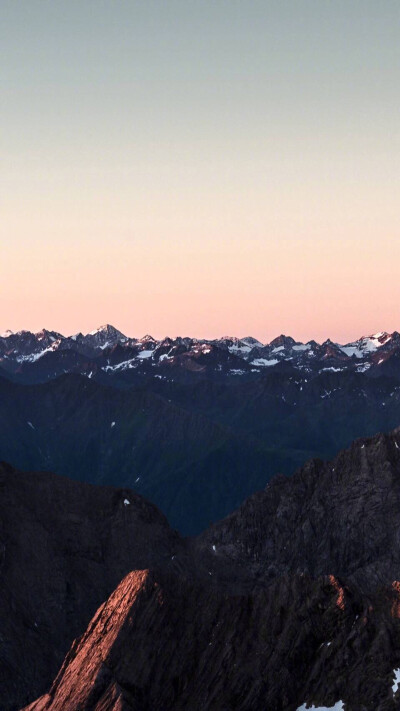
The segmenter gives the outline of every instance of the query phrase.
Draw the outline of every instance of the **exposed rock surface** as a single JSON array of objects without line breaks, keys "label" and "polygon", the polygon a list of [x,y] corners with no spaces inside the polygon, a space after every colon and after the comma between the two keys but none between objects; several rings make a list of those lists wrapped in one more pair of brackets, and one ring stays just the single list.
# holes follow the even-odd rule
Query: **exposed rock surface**
[{"label": "exposed rock surface", "polygon": [[[69,559],[79,557],[79,549],[101,550],[104,567],[114,565],[107,541],[111,535],[114,554],[121,544],[120,578],[132,568],[106,603],[102,604],[83,636],[75,640],[49,692],[28,707],[35,711],[233,711],[295,711],[307,703],[326,708],[343,701],[345,711],[394,711],[400,707],[394,670],[400,670],[400,431],[356,442],[331,462],[311,461],[290,479],[278,475],[265,490],[254,495],[237,511],[195,539],[183,540],[169,529],[164,518],[138,497],[127,506],[123,501],[134,496],[129,492],[87,487],[60,479],[63,487],[80,490],[76,495],[69,494],[70,516],[76,508],[84,518],[97,523],[86,524],[73,555],[60,532],[50,543],[51,530],[57,531],[65,513],[64,488],[59,492],[50,475],[17,475],[5,469],[5,480],[10,492],[3,508],[8,511],[11,499],[16,502],[6,525],[14,535],[22,482],[25,496],[51,512],[45,539],[35,543],[37,520],[4,565],[6,589],[15,589],[22,598],[21,608],[29,622],[43,606],[49,631],[40,638],[28,637],[27,653],[23,652],[26,628],[4,591],[6,626],[0,633],[8,641],[9,657],[0,667],[1,681],[10,677],[8,702],[21,699],[21,688],[32,701],[44,666],[34,667],[38,658],[51,660],[55,643],[62,647],[69,620],[78,619],[75,634],[82,634],[94,610],[89,611],[83,596],[93,580],[100,580],[97,605],[107,598],[106,585],[87,552],[76,569]],[[78,593],[69,598],[53,593],[55,561],[64,560],[67,547],[64,580],[76,581]],[[39,569],[44,573],[30,601],[25,589]],[[41,550],[53,549],[50,563],[40,568]],[[107,525],[100,526],[99,513],[105,507]],[[130,509],[132,525],[121,521]],[[24,521],[29,507],[25,502],[20,517]],[[38,484],[44,476],[47,482],[38,495]],[[36,555],[36,568],[25,564]]]},{"label": "exposed rock surface", "polygon": [[356,593],[343,587],[333,575],[313,581],[307,576],[286,576],[275,581],[267,590],[254,592],[251,596],[227,596],[206,585],[192,584],[171,576],[167,578],[143,570],[128,575],[105,604],[100,607],[84,635],[74,643],[49,693],[28,707],[30,711],[187,711],[294,711],[307,701],[330,707],[339,700],[345,701],[345,710],[393,711],[400,706],[400,694],[393,694],[393,670],[400,665],[400,621],[391,617],[392,600],[389,591],[369,607]]},{"label": "exposed rock surface", "polygon": [[18,708],[46,689],[53,679],[71,642],[85,627],[95,611],[131,569],[159,565],[181,550],[181,540],[169,527],[163,515],[152,505],[130,491],[91,486],[46,473],[22,473],[2,463],[0,469],[0,710],[5,711]]},{"label": "exposed rock surface", "polygon": [[[219,558],[245,562],[246,571],[251,570],[254,577],[267,581],[287,572],[306,572],[315,577],[333,572],[358,586],[363,591],[373,591],[379,586],[400,578],[400,428],[389,435],[383,434],[355,441],[350,448],[341,452],[330,463],[312,459],[291,477],[277,476],[269,483],[264,491],[254,494],[236,511],[222,521],[213,525],[197,539],[197,544],[208,556],[212,565]],[[218,554],[211,554],[214,547]]]}]

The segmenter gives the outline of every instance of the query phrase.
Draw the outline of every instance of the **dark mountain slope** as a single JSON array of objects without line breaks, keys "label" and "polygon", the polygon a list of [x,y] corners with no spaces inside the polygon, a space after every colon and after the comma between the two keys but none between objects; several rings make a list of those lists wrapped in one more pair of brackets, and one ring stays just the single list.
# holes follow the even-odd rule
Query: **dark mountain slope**
[{"label": "dark mountain slope", "polygon": [[160,506],[173,525],[185,531],[196,532],[239,505],[245,496],[263,485],[277,469],[291,469],[295,466],[290,454],[269,448],[262,442],[233,431],[229,426],[217,423],[202,414],[174,403],[168,398],[143,388],[124,391],[102,386],[82,376],[69,374],[43,385],[23,386],[0,379],[0,458],[12,462],[21,469],[45,469],[93,483],[131,486]]},{"label": "dark mountain slope", "polygon": [[290,479],[283,476],[275,477],[263,492],[258,492],[244,502],[240,509],[222,521],[212,526],[197,539],[197,544],[215,565],[216,556],[210,553],[214,546],[219,556],[237,561],[245,561],[246,571],[250,566],[253,576],[267,581],[288,571],[309,573],[313,577],[333,573],[360,587],[364,591],[371,590],[400,578],[400,428],[389,435],[380,434],[370,439],[357,440],[350,448],[341,452],[330,463],[312,459]]},{"label": "dark mountain slope", "polygon": [[395,378],[383,377],[372,379],[363,374],[326,372],[313,377],[274,372],[270,371],[256,380],[246,382],[240,379],[232,383],[215,383],[208,381],[187,385],[157,380],[153,385],[146,386],[183,407],[190,408],[214,421],[229,427],[235,432],[250,436],[259,441],[273,443],[276,448],[292,452],[294,461],[296,451],[302,454],[303,459],[300,463],[313,456],[330,457],[357,437],[374,435],[377,431],[387,431],[397,426],[400,419],[400,383]]},{"label": "dark mountain slope", "polygon": [[51,682],[73,638],[82,632],[91,616],[127,572],[135,568],[161,566],[180,550],[182,543],[178,536],[171,530],[162,514],[152,505],[128,490],[89,486],[47,473],[22,473],[2,463],[0,471],[0,708],[4,711],[18,708],[45,690]]}]

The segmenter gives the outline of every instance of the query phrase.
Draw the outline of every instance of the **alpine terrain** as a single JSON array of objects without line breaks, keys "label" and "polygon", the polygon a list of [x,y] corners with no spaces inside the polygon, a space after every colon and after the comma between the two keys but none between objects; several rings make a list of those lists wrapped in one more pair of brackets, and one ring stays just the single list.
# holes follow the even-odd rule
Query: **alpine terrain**
[{"label": "alpine terrain", "polygon": [[30,710],[101,711],[164,709],[267,709],[295,711],[309,707],[380,711],[400,708],[400,545],[400,429],[389,434],[359,439],[330,461],[310,460],[291,477],[275,476],[264,489],[247,499],[240,508],[198,536],[185,539],[170,529],[164,517],[150,504],[128,489],[95,487],[46,473],[22,473],[1,465],[1,612],[0,707],[8,711],[27,705]]}]

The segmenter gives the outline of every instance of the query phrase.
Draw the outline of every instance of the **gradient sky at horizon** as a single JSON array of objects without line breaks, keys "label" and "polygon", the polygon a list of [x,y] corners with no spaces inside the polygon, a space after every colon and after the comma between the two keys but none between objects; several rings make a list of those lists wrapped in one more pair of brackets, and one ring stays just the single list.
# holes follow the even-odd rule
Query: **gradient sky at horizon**
[{"label": "gradient sky at horizon", "polygon": [[0,242],[0,330],[51,328],[66,333],[88,331],[108,321],[130,335],[253,335],[267,341],[283,331],[300,340],[332,338],[343,342],[377,330],[400,330],[400,216],[400,121],[400,2],[392,0],[142,0],[2,0],[0,7],[1,87]]}]

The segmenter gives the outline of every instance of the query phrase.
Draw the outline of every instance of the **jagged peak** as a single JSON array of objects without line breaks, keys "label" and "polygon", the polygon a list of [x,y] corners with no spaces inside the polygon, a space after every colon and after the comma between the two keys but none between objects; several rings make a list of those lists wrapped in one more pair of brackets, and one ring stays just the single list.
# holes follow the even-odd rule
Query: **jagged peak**
[{"label": "jagged peak", "polygon": [[288,346],[295,345],[296,341],[291,337],[284,334],[280,334],[280,335],[273,339],[269,344],[271,346],[275,346],[273,347],[284,345],[284,346]]},{"label": "jagged peak", "polygon": [[391,339],[392,335],[385,331],[381,331],[373,334],[369,334],[361,337],[358,342],[365,342],[372,341],[377,342],[382,345],[384,343]]},{"label": "jagged peak", "polygon": [[251,336],[245,336],[240,339],[241,341],[247,345],[252,346],[261,346],[265,345],[262,342],[255,338]]},{"label": "jagged peak", "polygon": [[214,340],[219,341],[227,341],[238,342],[242,339],[240,339],[238,337],[230,335],[225,335],[221,337]]},{"label": "jagged peak", "polygon": [[51,331],[45,328],[44,328],[34,334],[36,339],[38,340],[42,340],[46,338],[50,338],[49,339],[54,341],[59,339],[63,339],[64,337],[63,335],[55,331]]},{"label": "jagged peak", "polygon": [[90,332],[88,335],[92,335],[92,336],[96,335],[100,333],[105,333],[108,335],[112,335],[116,336],[117,335],[121,337],[126,338],[126,336],[120,331],[110,324],[107,323]]}]

